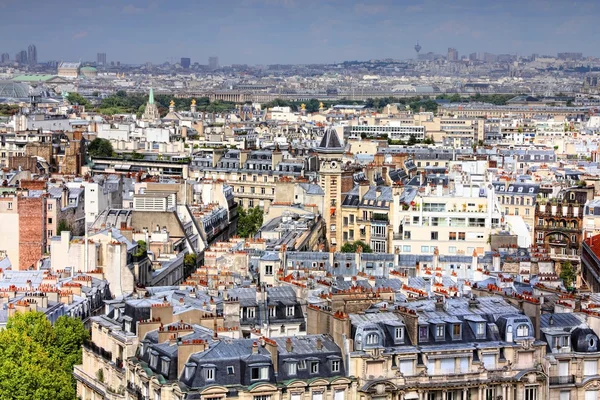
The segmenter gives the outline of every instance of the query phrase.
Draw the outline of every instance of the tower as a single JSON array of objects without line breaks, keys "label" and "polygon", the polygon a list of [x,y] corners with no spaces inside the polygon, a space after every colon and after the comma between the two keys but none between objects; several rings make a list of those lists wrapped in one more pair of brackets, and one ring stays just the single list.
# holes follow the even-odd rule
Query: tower
[{"label": "tower", "polygon": [[37,64],[37,50],[35,45],[33,44],[32,44],[28,46],[27,59],[30,65],[35,65]]},{"label": "tower", "polygon": [[325,132],[318,147],[315,150],[318,156],[319,162],[319,183],[324,192],[324,215],[326,230],[327,245],[331,251],[337,250],[341,247],[342,229],[342,220],[341,205],[343,193],[350,191],[353,186],[353,172],[343,166],[343,156],[345,152],[345,148],[334,128],[328,128]]},{"label": "tower", "polygon": [[414,48],[417,54],[417,59],[419,54],[422,48],[417,40],[416,46],[415,44]]},{"label": "tower", "polygon": [[157,107],[154,101],[154,99],[153,88],[151,87],[150,89],[148,102],[147,102],[144,113],[142,119],[142,120],[149,121],[157,121],[160,119],[160,115]]},{"label": "tower", "polygon": [[196,100],[194,99],[192,99],[191,103],[190,110],[192,113],[196,113],[197,108],[196,105]]}]

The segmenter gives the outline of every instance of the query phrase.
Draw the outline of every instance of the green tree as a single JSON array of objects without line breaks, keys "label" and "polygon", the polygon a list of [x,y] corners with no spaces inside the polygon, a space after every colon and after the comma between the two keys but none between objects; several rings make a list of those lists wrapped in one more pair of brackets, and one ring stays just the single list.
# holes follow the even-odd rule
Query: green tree
[{"label": "green tree", "polygon": [[411,146],[412,146],[416,144],[417,142],[416,138],[414,134],[412,134],[409,136],[408,145]]},{"label": "green tree", "polygon": [[81,95],[79,93],[73,92],[75,93],[69,93],[67,97],[68,102],[72,105],[78,105],[85,106],[86,108],[90,106],[90,102]]},{"label": "green tree", "polygon": [[197,258],[196,254],[192,253],[184,255],[184,269],[186,276],[190,274],[197,269]]},{"label": "green tree", "polygon": [[145,253],[147,252],[147,243],[143,240],[138,240],[137,243],[138,246],[135,255],[137,256],[141,256]]},{"label": "green tree", "polygon": [[72,227],[71,226],[66,220],[62,219],[60,219],[57,228],[57,236],[60,236],[61,232],[66,231],[72,231]]},{"label": "green tree", "polygon": [[89,337],[89,332],[84,328],[83,323],[79,320],[64,316],[59,318],[53,327],[42,312],[29,312],[27,313],[17,313],[9,318],[5,330],[0,331],[0,399],[74,399],[76,395],[75,384],[72,374],[74,364],[81,362],[81,346]]},{"label": "green tree", "polygon": [[373,252],[370,246],[364,242],[359,240],[352,242],[347,242],[341,247],[340,252],[345,253],[355,253],[358,251],[358,247],[360,246],[363,253],[371,253]]},{"label": "green tree", "polygon": [[244,238],[253,237],[258,231],[262,227],[263,221],[263,210],[258,207],[254,207],[247,210],[243,209],[240,209],[238,215],[237,228],[239,236]]},{"label": "green tree", "polygon": [[112,157],[114,153],[113,147],[111,143],[107,139],[96,138],[89,144],[88,148],[88,152],[89,156],[96,158],[97,157]]},{"label": "green tree", "polygon": [[561,267],[560,277],[563,281],[566,288],[572,287],[573,284],[576,279],[576,273],[572,265],[568,260],[567,262],[563,263]]}]

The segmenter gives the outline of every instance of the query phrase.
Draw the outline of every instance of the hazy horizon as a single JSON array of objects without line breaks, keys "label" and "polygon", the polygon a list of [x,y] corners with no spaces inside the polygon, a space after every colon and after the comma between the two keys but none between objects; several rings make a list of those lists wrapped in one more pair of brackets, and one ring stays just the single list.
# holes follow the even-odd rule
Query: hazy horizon
[{"label": "hazy horizon", "polygon": [[220,65],[237,64],[303,64],[391,58],[404,59],[415,57],[414,44],[418,41],[422,47],[421,53],[432,52],[446,54],[448,47],[456,48],[460,56],[475,52],[528,55],[533,53],[554,55],[558,52],[582,52],[586,56],[595,55],[588,45],[600,39],[600,28],[594,22],[600,14],[600,2],[587,0],[577,1],[508,0],[501,2],[458,0],[452,2],[373,0],[223,0],[218,2],[182,0],[169,2],[160,0],[146,2],[110,0],[94,3],[66,0],[55,3],[32,0],[0,0],[0,9],[4,24],[0,26],[0,34],[7,39],[0,44],[0,53],[8,52],[12,60],[16,53],[35,43],[38,53],[38,60],[95,61],[97,52],[107,53],[107,62],[118,61],[128,64],[178,62],[181,57],[189,57],[193,63],[207,64],[209,56],[218,56]]}]

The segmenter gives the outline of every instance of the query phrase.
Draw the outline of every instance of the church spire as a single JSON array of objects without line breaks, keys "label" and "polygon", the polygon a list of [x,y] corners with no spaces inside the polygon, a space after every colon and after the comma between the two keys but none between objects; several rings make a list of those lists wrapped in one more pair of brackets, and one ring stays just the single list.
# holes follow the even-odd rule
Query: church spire
[{"label": "church spire", "polygon": [[148,104],[154,104],[154,96],[153,89],[152,87],[150,88]]}]

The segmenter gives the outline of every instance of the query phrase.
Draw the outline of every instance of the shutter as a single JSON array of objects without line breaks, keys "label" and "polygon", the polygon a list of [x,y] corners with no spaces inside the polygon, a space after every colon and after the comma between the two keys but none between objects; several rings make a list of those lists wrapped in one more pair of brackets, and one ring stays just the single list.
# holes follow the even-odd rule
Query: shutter
[{"label": "shutter", "polygon": [[461,373],[465,373],[469,372],[469,360],[467,357],[464,357],[460,358],[460,371]]},{"label": "shutter", "polygon": [[584,376],[590,376],[597,375],[597,364],[598,364],[597,360],[585,360],[584,363]]},{"label": "shutter", "polygon": [[485,368],[488,369],[492,369],[496,368],[496,358],[495,354],[484,354],[482,360]]},{"label": "shutter", "polygon": [[569,375],[569,361],[560,361],[559,364],[559,376],[563,377]]},{"label": "shutter", "polygon": [[455,371],[455,359],[451,358],[453,359],[442,359],[441,362],[441,368],[440,373],[445,374],[450,373],[454,373]]},{"label": "shutter", "polygon": [[400,371],[406,376],[410,376],[414,375],[414,367],[413,369],[414,361],[412,360],[401,360],[400,363]]},{"label": "shutter", "polygon": [[428,361],[427,370],[429,375],[431,375],[435,374],[435,360],[430,360]]},{"label": "shutter", "polygon": [[599,395],[599,392],[594,390],[594,391],[589,390],[585,392],[585,400],[597,400]]}]

